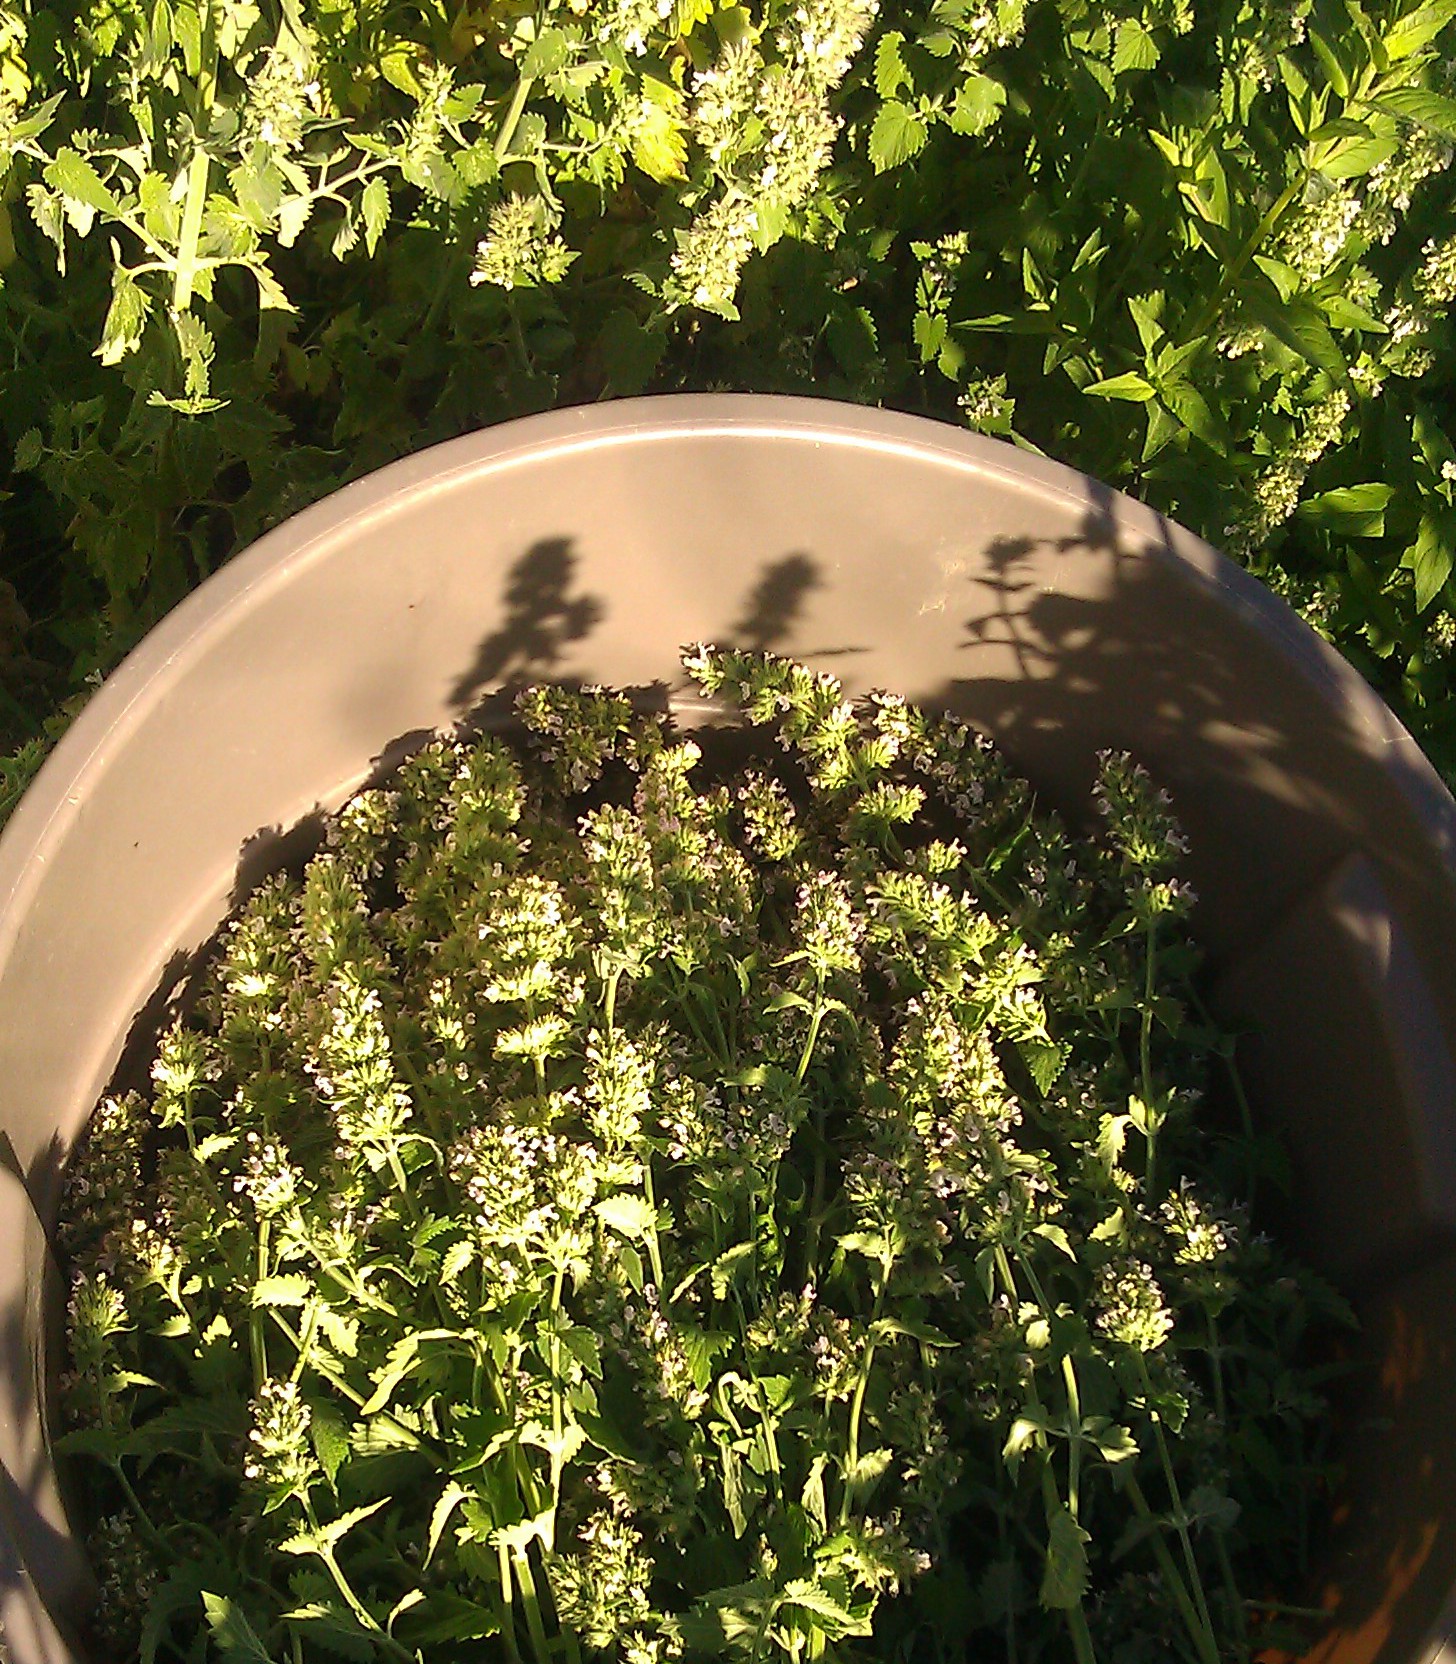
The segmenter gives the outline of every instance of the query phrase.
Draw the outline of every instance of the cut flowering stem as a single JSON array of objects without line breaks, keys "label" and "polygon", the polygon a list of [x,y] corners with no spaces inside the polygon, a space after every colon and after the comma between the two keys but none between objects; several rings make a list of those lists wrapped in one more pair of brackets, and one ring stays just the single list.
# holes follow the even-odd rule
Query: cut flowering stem
[{"label": "cut flowering stem", "polygon": [[[72,1172],[69,1449],[95,1507],[102,1575],[125,1547],[164,1578],[205,1540],[236,1566],[230,1608],[271,1655],[322,1664],[328,1638],[365,1637],[381,1656],[552,1664],[909,1658],[959,1645],[1092,1664],[1184,1627],[1202,1664],[1244,1647],[1238,1571],[1277,1558],[1266,1472],[1212,1469],[1209,1418],[1237,1416],[1245,1384],[1262,1447],[1302,1463],[1300,1405],[1320,1409],[1278,1314],[1300,1279],[1212,1188],[1209,1139],[1166,1104],[1194,1100],[1217,1036],[1180,1038],[1161,1020],[1192,960],[1170,808],[1131,759],[1108,753],[1097,777],[1102,827],[1079,843],[964,726],[881,695],[854,705],[834,678],[760,653],[692,653],[691,673],[782,743],[770,787],[749,741],[691,741],[608,692],[550,688],[521,696],[522,742],[436,740],[342,812],[301,879],[271,880],[233,922],[193,1023],[162,1038],[152,1102],[108,1103]],[[1208,1602],[1187,1511],[1253,1528],[1217,1541],[1228,1610]],[[212,1620],[184,1602],[152,1622],[184,1656]],[[107,1656],[140,1658],[143,1620],[121,1603]],[[209,1439],[205,1470],[178,1452],[195,1426]],[[1172,1513],[1154,1517],[1142,1486],[1153,1473]]]}]

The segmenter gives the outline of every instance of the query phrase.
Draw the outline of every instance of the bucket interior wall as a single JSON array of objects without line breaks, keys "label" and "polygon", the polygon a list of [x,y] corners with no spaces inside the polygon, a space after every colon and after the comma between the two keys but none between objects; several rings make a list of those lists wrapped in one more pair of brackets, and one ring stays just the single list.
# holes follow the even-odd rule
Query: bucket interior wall
[{"label": "bucket interior wall", "polygon": [[1099,747],[1127,747],[1169,786],[1193,846],[1190,867],[1214,990],[1225,1012],[1255,1028],[1246,1052],[1260,1110],[1289,1137],[1299,1190],[1289,1229],[1358,1298],[1377,1361],[1351,1400],[1350,1477],[1333,1553],[1318,1592],[1335,1613],[1323,1664],[1426,1664],[1445,1632],[1456,1569],[1456,1400],[1449,1350],[1456,1327],[1456,1076],[1456,808],[1401,728],[1348,667],[1253,582],[1185,532],[1079,476],[999,444],[911,419],[805,401],[713,397],[646,400],[528,420],[437,448],[364,481],[272,533],[187,600],[108,683],[46,766],[0,843],[0,1177],[5,1353],[0,1611],[17,1664],[67,1658],[63,1617],[84,1587],[38,1434],[44,1376],[36,1292],[66,1153],[128,1041],[154,1026],[190,960],[238,895],[360,783],[429,730],[454,723],[499,687],[555,678],[682,689],[676,649],[697,640],[779,650],[841,676],[852,693],[883,687],[964,715],[999,739],[1049,802],[1082,820]]}]

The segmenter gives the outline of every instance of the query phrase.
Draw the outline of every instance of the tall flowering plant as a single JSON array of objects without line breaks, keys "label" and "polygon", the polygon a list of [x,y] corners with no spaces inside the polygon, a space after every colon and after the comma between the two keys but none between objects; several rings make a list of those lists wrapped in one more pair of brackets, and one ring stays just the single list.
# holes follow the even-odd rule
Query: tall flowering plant
[{"label": "tall flowering plant", "polygon": [[231,924],[199,1013],[161,1037],[148,1094],[105,1101],[71,1172],[62,1238],[73,1280],[62,1450],[77,1464],[101,1590],[96,1633],[116,1659],[484,1659],[536,1664],[712,1658],[1244,1659],[1280,1633],[1270,1601],[1298,1584],[1307,1533],[1289,1499],[1319,1494],[1321,1397],[1303,1338],[1341,1304],[1249,1226],[1245,1203],[1270,1170],[1265,1144],[1204,1099],[1226,1047],[1197,1004],[1181,835],[1166,797],[1126,755],[1101,755],[1089,834],[1074,835],[975,733],[887,694],[850,704],[835,679],[774,658],[695,649],[685,667],[741,728],[689,737],[604,690],[532,689],[517,704],[526,742],[438,740],[344,808],[302,876],[265,883]]}]

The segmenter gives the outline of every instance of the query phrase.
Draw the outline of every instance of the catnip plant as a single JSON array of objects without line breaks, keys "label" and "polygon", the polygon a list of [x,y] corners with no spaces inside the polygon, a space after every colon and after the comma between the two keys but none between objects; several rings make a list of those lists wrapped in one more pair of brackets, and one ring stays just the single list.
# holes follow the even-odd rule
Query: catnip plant
[{"label": "catnip plant", "polygon": [[1182,836],[1167,797],[1126,754],[1102,753],[1085,833],[1043,808],[990,743],[957,721],[881,693],[852,704],[834,678],[770,656],[694,648],[683,659],[714,717],[689,733],[617,692],[538,686],[518,696],[519,733],[437,739],[341,810],[303,873],[264,882],[229,924],[197,1010],[160,1036],[148,1091],[105,1099],[70,1170],[60,1238],[72,1282],[59,1440],[99,1580],[95,1644],[121,1660],[477,1659],[519,1664],[692,1660],[1244,1660],[1287,1635],[1312,1527],[1303,1511],[1329,1480],[1311,1330],[1349,1317],[1337,1297],[1250,1226],[1246,1202],[1269,1168],[1264,1144],[1213,1089],[1230,1051],[1197,1002]]}]

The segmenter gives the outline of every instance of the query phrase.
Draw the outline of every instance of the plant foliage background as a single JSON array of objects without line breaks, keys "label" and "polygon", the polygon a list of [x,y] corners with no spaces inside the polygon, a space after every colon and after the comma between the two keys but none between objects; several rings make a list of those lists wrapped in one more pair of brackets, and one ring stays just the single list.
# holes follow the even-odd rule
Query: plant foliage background
[{"label": "plant foliage background", "polygon": [[530,410],[647,390],[722,388],[812,392],[925,413],[1033,445],[1149,501],[1230,551],[1287,597],[1373,680],[1451,778],[1456,772],[1456,712],[1447,698],[1456,633],[1456,438],[1448,309],[1456,288],[1450,161],[1456,132],[1453,0],[869,0],[419,0],[97,0],[87,5],[0,4],[0,416],[11,467],[0,512],[0,814],[10,805],[84,691],[191,586],[270,525],[353,477],[425,444]]}]

